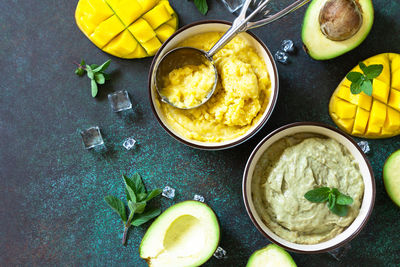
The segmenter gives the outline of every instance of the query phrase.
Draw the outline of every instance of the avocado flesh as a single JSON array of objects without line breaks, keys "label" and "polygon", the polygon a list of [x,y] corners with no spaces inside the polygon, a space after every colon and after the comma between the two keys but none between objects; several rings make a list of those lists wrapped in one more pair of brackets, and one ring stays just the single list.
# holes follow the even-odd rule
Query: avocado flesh
[{"label": "avocado flesh", "polygon": [[322,33],[319,20],[321,10],[328,0],[313,0],[307,10],[304,18],[302,30],[302,39],[305,51],[314,59],[319,60],[325,60],[334,58],[343,54],[353,49],[363,42],[371,30],[374,18],[374,12],[373,5],[371,0],[356,0],[362,13],[362,24],[356,33],[348,39],[341,41],[335,41],[328,38]]},{"label": "avocado flesh", "polygon": [[387,159],[387,160],[384,166],[383,171],[383,175],[384,183],[387,193],[394,203],[400,207],[400,150],[399,150],[395,152]]},{"label": "avocado flesh", "polygon": [[274,244],[271,244],[266,247],[256,251],[252,254],[247,263],[246,267],[295,267],[297,266],[294,261],[290,254],[280,247]]},{"label": "avocado flesh", "polygon": [[146,260],[150,266],[179,267],[199,266],[206,262],[213,254],[218,246],[220,234],[220,230],[217,218],[215,214],[211,208],[205,204],[197,201],[185,201],[172,206],[162,213],[152,224],[148,229],[142,240],[139,250],[140,252],[140,257]]}]

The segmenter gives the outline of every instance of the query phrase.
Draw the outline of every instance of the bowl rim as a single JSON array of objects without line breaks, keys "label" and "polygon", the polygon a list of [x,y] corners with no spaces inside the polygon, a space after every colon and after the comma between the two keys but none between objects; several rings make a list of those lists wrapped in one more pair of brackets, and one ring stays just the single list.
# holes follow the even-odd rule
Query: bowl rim
[{"label": "bowl rim", "polygon": [[[287,250],[297,253],[307,254],[324,253],[340,247],[346,244],[355,238],[365,226],[371,216],[374,206],[376,195],[376,188],[374,172],[366,155],[354,140],[349,135],[338,129],[324,123],[304,121],[306,122],[297,122],[284,125],[273,131],[261,140],[253,150],[246,164],[243,175],[242,186],[242,195],[247,213],[257,230],[272,242]],[[293,248],[282,243],[276,240],[265,232],[263,230],[256,220],[249,206],[249,202],[247,194],[247,181],[249,177],[249,168],[256,154],[264,144],[268,140],[275,135],[284,130],[291,128],[297,127],[299,126],[315,126],[325,128],[343,136],[352,143],[361,154],[368,167],[372,186],[372,191],[371,204],[365,217],[359,226],[349,237],[338,243],[324,249],[308,250],[302,250]]]},{"label": "bowl rim", "polygon": [[248,31],[244,32],[248,34],[258,42],[266,53],[272,65],[273,74],[275,81],[275,87],[271,88],[274,92],[274,97],[270,99],[271,103],[269,108],[263,119],[257,123],[257,126],[253,130],[246,133],[239,139],[234,142],[220,145],[201,145],[190,142],[182,138],[169,129],[162,121],[158,115],[152,99],[151,84],[153,77],[153,70],[156,64],[157,59],[166,45],[176,36],[187,29],[198,25],[215,23],[219,24],[232,25],[232,22],[221,20],[200,20],[181,27],[164,42],[155,55],[150,66],[148,74],[148,94],[152,111],[158,122],[168,134],[178,141],[190,147],[203,150],[209,150],[209,151],[226,149],[234,147],[248,140],[252,137],[264,126],[271,116],[275,108],[277,102],[279,91],[279,79],[278,70],[273,55],[261,39],[257,37],[254,33]]}]

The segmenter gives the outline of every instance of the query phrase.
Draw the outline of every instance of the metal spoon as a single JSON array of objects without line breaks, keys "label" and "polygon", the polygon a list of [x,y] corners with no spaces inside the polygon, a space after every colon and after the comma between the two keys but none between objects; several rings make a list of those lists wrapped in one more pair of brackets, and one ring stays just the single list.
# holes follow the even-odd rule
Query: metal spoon
[{"label": "metal spoon", "polygon": [[[213,60],[213,56],[238,34],[245,31],[265,25],[277,20],[302,6],[311,0],[297,0],[290,5],[273,15],[271,15],[264,19],[254,22],[249,22],[253,17],[261,12],[268,13],[264,9],[271,0],[260,1],[254,11],[246,17],[246,13],[251,3],[256,0],[246,0],[242,8],[238,17],[234,21],[232,25],[228,30],[208,52],[203,50],[191,47],[179,47],[171,50],[164,55],[156,66],[155,81],[156,90],[160,96],[162,101],[180,109],[190,109],[198,107],[202,105],[208,101],[214,93],[218,80],[218,74]],[[213,85],[208,93],[201,103],[194,106],[186,107],[182,108],[175,105],[166,96],[162,94],[163,82],[163,78],[167,76],[172,70],[180,68],[190,65],[198,66],[206,62],[210,62],[215,74],[215,79]]]}]

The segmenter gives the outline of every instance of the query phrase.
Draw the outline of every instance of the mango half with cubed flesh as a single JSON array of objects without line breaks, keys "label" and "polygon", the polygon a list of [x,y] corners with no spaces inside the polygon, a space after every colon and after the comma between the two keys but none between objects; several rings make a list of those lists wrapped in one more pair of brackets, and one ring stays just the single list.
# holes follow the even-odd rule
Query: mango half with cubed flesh
[{"label": "mango half with cubed flesh", "polygon": [[178,28],[178,19],[177,15],[167,0],[79,0],[75,14],[76,23],[83,33],[98,47],[102,50],[112,55],[127,59],[153,56],[161,46]]},{"label": "mango half with cubed flesh", "polygon": [[[383,70],[377,78],[373,79],[373,87],[372,96],[368,96],[363,92],[359,94],[352,94],[350,90],[351,82],[346,78],[343,79],[331,97],[329,105],[329,111],[330,115],[339,128],[352,135],[359,137],[375,139],[376,138],[386,138],[398,135],[400,134],[400,54],[390,53],[385,53],[374,56],[362,62],[367,65],[378,64],[383,64]],[[363,73],[358,65],[357,66],[351,71]]]}]

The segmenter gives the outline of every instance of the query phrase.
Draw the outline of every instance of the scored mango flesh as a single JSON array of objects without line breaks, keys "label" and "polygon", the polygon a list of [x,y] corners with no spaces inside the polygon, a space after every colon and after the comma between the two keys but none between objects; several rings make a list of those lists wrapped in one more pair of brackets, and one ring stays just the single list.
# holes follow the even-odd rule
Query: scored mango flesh
[{"label": "scored mango flesh", "polygon": [[177,15],[170,5],[168,0],[79,0],[75,14],[76,23],[81,30],[97,47],[110,54],[118,57],[130,59],[133,58],[140,58],[154,55],[165,41],[175,32],[178,26],[178,20]]},{"label": "scored mango flesh", "polygon": [[[332,118],[339,128],[352,135],[367,138],[385,138],[395,136],[400,134],[400,54],[390,53],[383,53],[375,56],[363,61],[367,66],[374,64],[383,64],[383,71],[377,78],[373,79],[373,89],[372,96],[368,96],[363,92],[359,94],[352,94],[350,90],[351,82],[346,78],[343,79],[331,97],[329,107],[329,111]],[[356,66],[352,71],[358,72],[362,73],[360,67]]]}]

